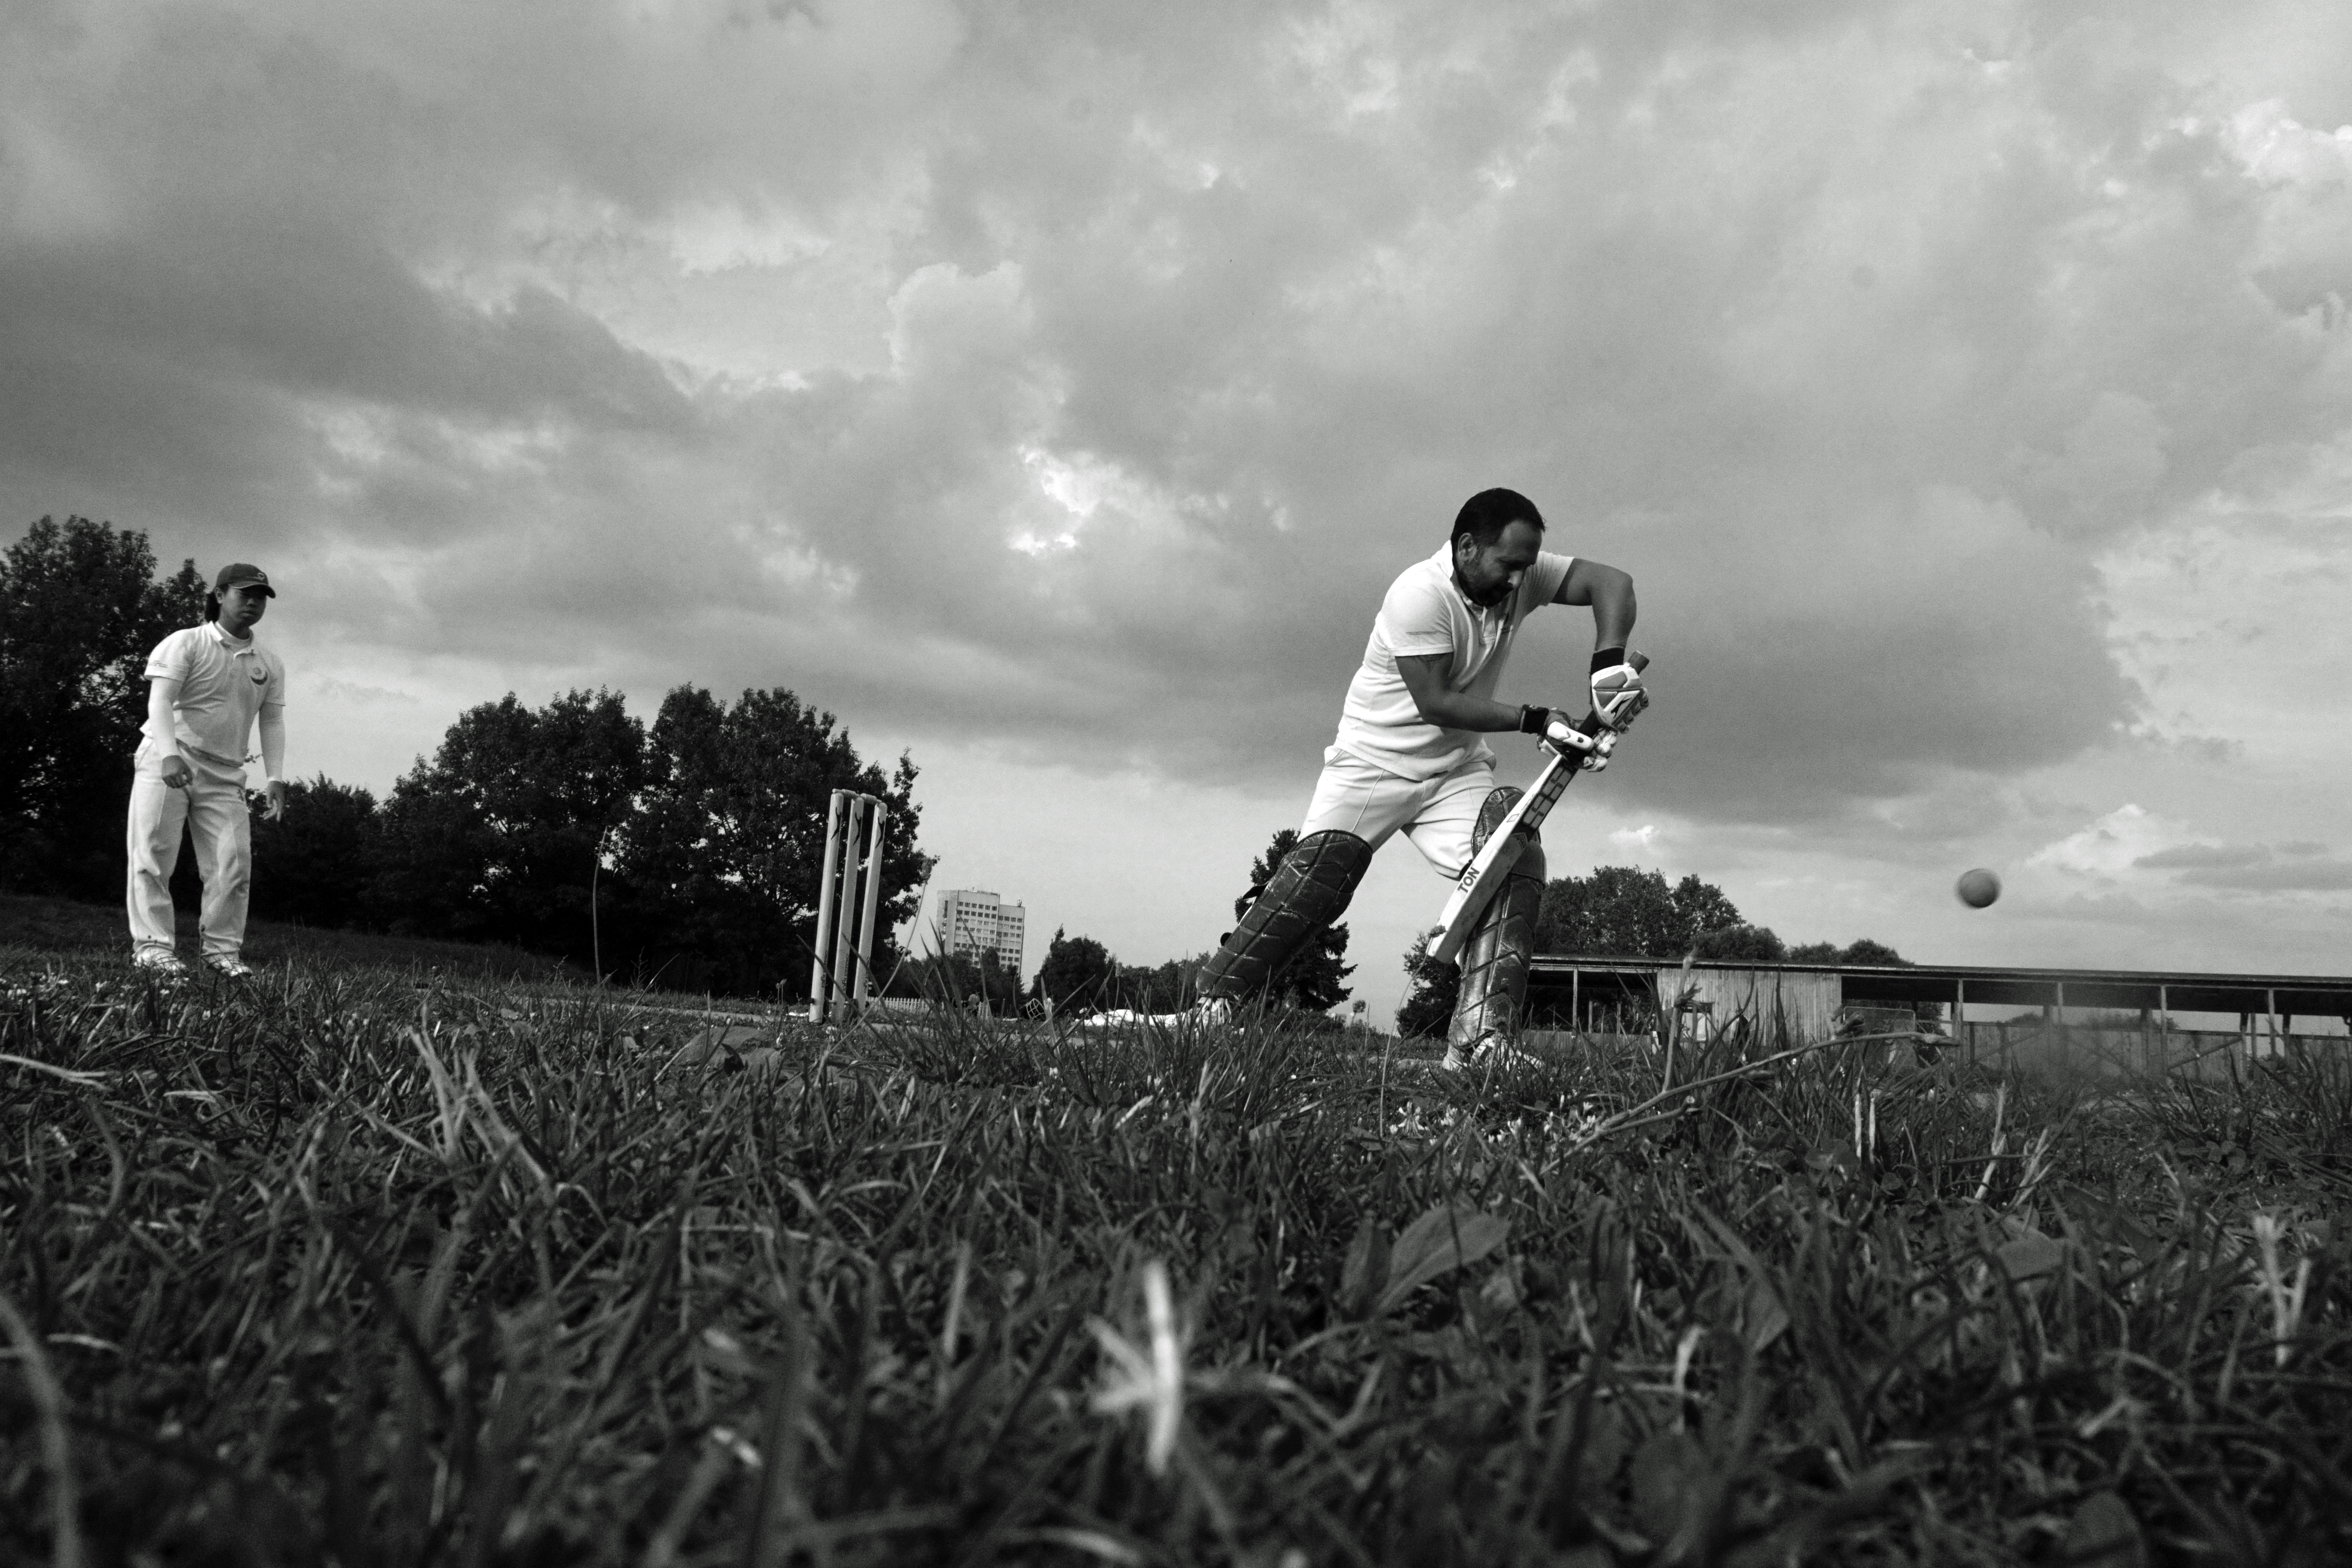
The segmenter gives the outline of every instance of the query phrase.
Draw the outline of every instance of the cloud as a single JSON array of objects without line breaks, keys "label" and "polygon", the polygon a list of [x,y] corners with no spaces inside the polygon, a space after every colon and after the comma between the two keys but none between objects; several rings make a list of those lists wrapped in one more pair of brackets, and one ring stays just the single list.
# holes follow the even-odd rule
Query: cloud
[{"label": "cloud", "polygon": [[[1108,771],[1260,784],[1312,768],[1387,580],[1433,546],[1464,494],[1502,481],[1538,497],[1562,547],[1635,572],[1659,703],[1610,777],[1628,813],[1863,835],[1893,801],[1934,802],[2096,752],[2152,716],[2144,672],[2117,662],[2115,562],[2203,498],[2294,492],[2346,424],[2341,140],[2294,121],[2242,37],[2294,9],[2093,8],[2056,22],[2018,5],[1569,12],[1407,5],[969,10],[929,0],[773,8],[645,0],[514,16],[493,7],[43,2],[0,30],[0,491],[21,516],[81,510],[152,531],[164,553],[269,555],[296,605],[350,648],[467,658],[531,695],[567,683],[787,685],[863,722]],[[1581,616],[1551,612],[1510,678],[1528,700],[1567,701],[1580,680]],[[2112,875],[2166,847],[2114,820],[2046,864]]]},{"label": "cloud", "polygon": [[2308,841],[2291,841],[2280,844],[2183,844],[2143,856],[2131,863],[2141,868],[2179,871],[2179,885],[2261,892],[2310,891],[2322,892],[2352,890],[2352,862],[2328,855],[2325,845]]},{"label": "cloud", "polygon": [[2159,863],[2166,855],[2179,855],[2193,847],[2178,843],[2185,828],[2150,814],[2136,804],[2126,803],[2078,831],[2042,847],[2028,858],[2027,864],[2077,876],[2112,878],[2134,867]]},{"label": "cloud", "polygon": [[2327,860],[2296,864],[2266,863],[2242,867],[2198,869],[2187,872],[2179,879],[2185,885],[2263,892],[2308,891],[2322,892],[2352,890],[2352,861]]},{"label": "cloud", "polygon": [[2137,867],[2154,869],[2189,869],[2205,870],[2235,868],[2258,864],[2270,858],[2269,846],[2254,845],[2228,846],[2195,843],[2177,846],[2144,855],[2130,863]]}]

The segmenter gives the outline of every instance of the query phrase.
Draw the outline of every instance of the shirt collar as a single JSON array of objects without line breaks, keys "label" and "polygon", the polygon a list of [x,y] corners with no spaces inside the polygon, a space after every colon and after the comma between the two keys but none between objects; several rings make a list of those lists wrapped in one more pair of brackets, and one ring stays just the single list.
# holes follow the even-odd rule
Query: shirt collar
[{"label": "shirt collar", "polygon": [[257,651],[258,641],[249,635],[241,643],[228,636],[217,620],[205,623],[205,627],[215,639],[218,644],[235,655],[241,655]]},{"label": "shirt collar", "polygon": [[1454,572],[1451,540],[1433,553],[1430,559],[1446,588],[1466,610],[1475,615],[1480,607],[1470,601],[1462,591]]}]

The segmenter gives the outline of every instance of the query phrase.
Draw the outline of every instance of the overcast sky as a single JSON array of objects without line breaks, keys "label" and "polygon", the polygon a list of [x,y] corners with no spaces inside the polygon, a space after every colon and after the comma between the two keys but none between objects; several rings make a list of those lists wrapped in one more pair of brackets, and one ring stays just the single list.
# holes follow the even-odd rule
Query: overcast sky
[{"label": "overcast sky", "polygon": [[[1619,862],[1700,874],[1790,941],[1874,936],[1921,960],[2352,972],[2352,839],[2340,802],[2351,753],[2352,8],[2322,1],[1219,5],[828,0],[9,0],[0,25],[0,533],[73,512],[145,531],[166,561],[259,561],[283,590],[263,633],[289,660],[291,766],[383,790],[473,702],[606,685],[648,719],[669,686],[786,686],[838,716],[867,755],[912,752],[938,881],[1026,901],[1033,967],[1060,924],[1145,963],[1214,943],[1254,854],[1300,814],[1381,592],[1479,488],[1512,485],[1544,508],[1551,545],[1634,574],[1657,703],[1606,775],[1580,782],[1545,836],[1554,875]],[[1392,1009],[1402,951],[1446,891],[1402,842],[1383,853],[1353,917],[1360,995]],[[1554,609],[1529,626],[1502,695],[1580,706],[1590,616]],[[1965,911],[1949,884],[1974,864],[2004,876],[1999,905]]]}]

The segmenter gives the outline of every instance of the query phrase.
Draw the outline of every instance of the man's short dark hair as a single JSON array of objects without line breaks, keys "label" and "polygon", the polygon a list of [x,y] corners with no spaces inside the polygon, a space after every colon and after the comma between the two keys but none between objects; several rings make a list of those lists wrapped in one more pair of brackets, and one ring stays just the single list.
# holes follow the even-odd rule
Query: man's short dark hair
[{"label": "man's short dark hair", "polygon": [[1466,533],[1481,547],[1492,545],[1511,521],[1527,521],[1540,534],[1546,525],[1536,505],[1521,494],[1508,489],[1497,488],[1482,491],[1470,498],[1456,515],[1449,539],[1456,542]]}]

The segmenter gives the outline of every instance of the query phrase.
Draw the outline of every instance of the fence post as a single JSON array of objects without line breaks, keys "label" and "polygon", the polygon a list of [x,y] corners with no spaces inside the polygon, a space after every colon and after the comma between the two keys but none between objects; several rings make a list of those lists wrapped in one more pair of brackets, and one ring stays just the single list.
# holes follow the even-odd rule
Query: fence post
[{"label": "fence post", "polygon": [[2168,1005],[2168,986],[2160,983],[2158,988],[2158,1049],[2159,1055],[2158,1068],[2159,1073],[2168,1072],[2173,1061],[2173,1052]]}]

